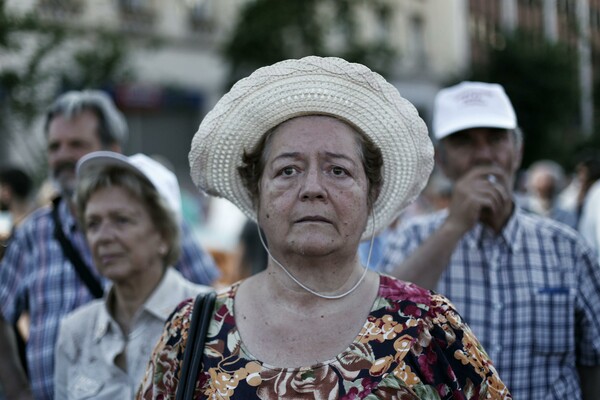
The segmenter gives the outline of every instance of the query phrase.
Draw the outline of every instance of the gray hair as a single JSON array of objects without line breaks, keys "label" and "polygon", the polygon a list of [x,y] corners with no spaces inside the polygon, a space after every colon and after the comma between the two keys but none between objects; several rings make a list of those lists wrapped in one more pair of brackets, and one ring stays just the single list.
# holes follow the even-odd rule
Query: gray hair
[{"label": "gray hair", "polygon": [[57,116],[61,115],[69,119],[73,118],[85,111],[91,111],[98,117],[99,123],[98,135],[101,143],[105,147],[113,144],[122,145],[127,140],[128,134],[128,129],[126,121],[122,113],[117,109],[112,100],[105,92],[94,90],[85,90],[83,91],[70,91],[63,94],[57,98],[47,111],[44,126],[44,130],[47,135],[51,121]]},{"label": "gray hair", "polygon": [[94,193],[102,189],[110,187],[119,187],[125,190],[139,200],[144,206],[149,214],[153,224],[163,237],[167,244],[168,249],[163,261],[165,266],[174,265],[180,257],[181,251],[181,239],[180,226],[173,210],[152,184],[146,179],[127,168],[116,166],[105,166],[91,169],[84,175],[80,176],[75,199],[79,221],[85,232],[87,227],[85,221],[85,213],[88,202]]},{"label": "gray hair", "polygon": [[515,144],[519,149],[523,144],[524,140],[524,136],[523,132],[521,128],[517,126],[514,130],[512,130],[514,138],[515,138]]},{"label": "gray hair", "polygon": [[544,173],[550,176],[553,181],[553,195],[556,197],[565,186],[566,179],[563,167],[553,160],[543,159],[544,160],[539,160],[530,165],[527,171],[527,188],[530,189],[532,185],[532,178],[539,173]]}]

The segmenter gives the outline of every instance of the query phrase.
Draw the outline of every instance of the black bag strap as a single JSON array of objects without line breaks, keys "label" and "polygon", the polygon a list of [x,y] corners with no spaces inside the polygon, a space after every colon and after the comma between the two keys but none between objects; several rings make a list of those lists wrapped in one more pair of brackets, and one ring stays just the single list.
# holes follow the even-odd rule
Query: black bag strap
[{"label": "black bag strap", "polygon": [[55,227],[54,231],[54,235],[60,244],[64,254],[69,260],[74,267],[79,277],[89,290],[92,295],[96,298],[102,298],[104,292],[101,284],[96,277],[92,274],[90,269],[86,264],[79,253],[65,235],[63,231],[59,215],[59,204],[62,197],[58,197],[53,200],[52,215]]},{"label": "black bag strap", "polygon": [[195,300],[188,332],[188,337],[186,347],[184,351],[184,357],[178,386],[176,392],[176,396],[175,400],[193,400],[194,392],[201,362],[203,356],[207,332],[212,316],[216,298],[216,292],[212,291],[211,292],[198,294]]}]

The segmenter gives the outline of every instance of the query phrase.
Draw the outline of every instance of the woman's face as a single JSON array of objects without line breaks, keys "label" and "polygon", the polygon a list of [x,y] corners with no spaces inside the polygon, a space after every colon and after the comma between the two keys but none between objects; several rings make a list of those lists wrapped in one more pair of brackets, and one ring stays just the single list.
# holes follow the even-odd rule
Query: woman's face
[{"label": "woman's face", "polygon": [[343,249],[354,255],[368,218],[367,197],[368,185],[356,137],[357,133],[348,125],[334,118],[323,116],[306,116],[292,119],[280,125],[276,130],[267,149],[265,166],[259,186],[259,207],[258,218],[273,253],[284,254],[290,252],[307,256],[323,256]]},{"label": "woman's face", "polygon": [[91,195],[86,206],[84,218],[87,240],[90,246],[95,264],[101,274],[115,282],[138,280],[140,276],[147,275],[152,272],[162,271],[163,266],[162,259],[166,249],[166,243],[153,223],[149,213],[143,203],[129,192],[121,187],[114,186],[100,189]]}]

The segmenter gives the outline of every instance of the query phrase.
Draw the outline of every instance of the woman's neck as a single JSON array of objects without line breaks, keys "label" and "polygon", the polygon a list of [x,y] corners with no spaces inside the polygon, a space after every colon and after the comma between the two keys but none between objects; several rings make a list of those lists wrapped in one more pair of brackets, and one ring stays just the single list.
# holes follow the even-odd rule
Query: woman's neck
[{"label": "woman's neck", "polygon": [[355,286],[361,282],[365,270],[361,265],[357,255],[345,259],[339,255],[324,257],[301,257],[293,258],[274,255],[274,259],[269,257],[265,284],[272,286],[272,290],[287,292],[285,296],[295,296],[302,300],[306,295],[310,297],[333,296],[339,295],[355,289]]},{"label": "woman's neck", "polygon": [[135,318],[138,312],[157,287],[164,276],[164,271],[162,275],[151,277],[133,282],[129,281],[119,282],[115,282],[113,286],[113,292],[114,296],[111,311],[115,319],[125,334],[130,332]]}]

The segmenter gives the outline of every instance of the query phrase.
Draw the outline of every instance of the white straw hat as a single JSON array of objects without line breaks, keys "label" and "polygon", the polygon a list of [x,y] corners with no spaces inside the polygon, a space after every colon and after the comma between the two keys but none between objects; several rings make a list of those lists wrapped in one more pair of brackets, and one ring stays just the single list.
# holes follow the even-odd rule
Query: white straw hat
[{"label": "white straw hat", "polygon": [[350,123],[368,137],[381,150],[383,158],[383,183],[373,210],[374,219],[370,216],[363,238],[369,237],[373,226],[376,232],[386,228],[403,208],[415,199],[425,185],[433,166],[433,149],[425,124],[412,104],[402,97],[397,90],[381,76],[360,64],[350,63],[340,58],[310,56],[296,60],[287,60],[257,70],[248,77],[238,81],[205,117],[192,141],[189,159],[192,179],[198,188],[209,194],[228,199],[240,208],[249,218],[256,220],[256,212],[251,198],[237,170],[242,164],[242,154],[253,150],[267,131],[291,118],[308,115],[329,115]]},{"label": "white straw hat", "polygon": [[449,135],[465,129],[476,128],[490,128],[513,129],[517,127],[516,115],[512,105],[503,87],[499,84],[467,81],[454,86],[443,89],[437,94],[434,104],[433,121],[433,129],[436,139],[441,139]]},{"label": "white straw hat", "polygon": [[118,166],[132,171],[148,181],[157,191],[163,198],[174,213],[179,223],[182,219],[181,195],[177,178],[173,172],[157,161],[143,154],[139,153],[128,157],[122,154],[109,151],[96,151],[85,155],[78,161],[76,169],[78,178],[92,170],[100,167],[109,166]]}]

